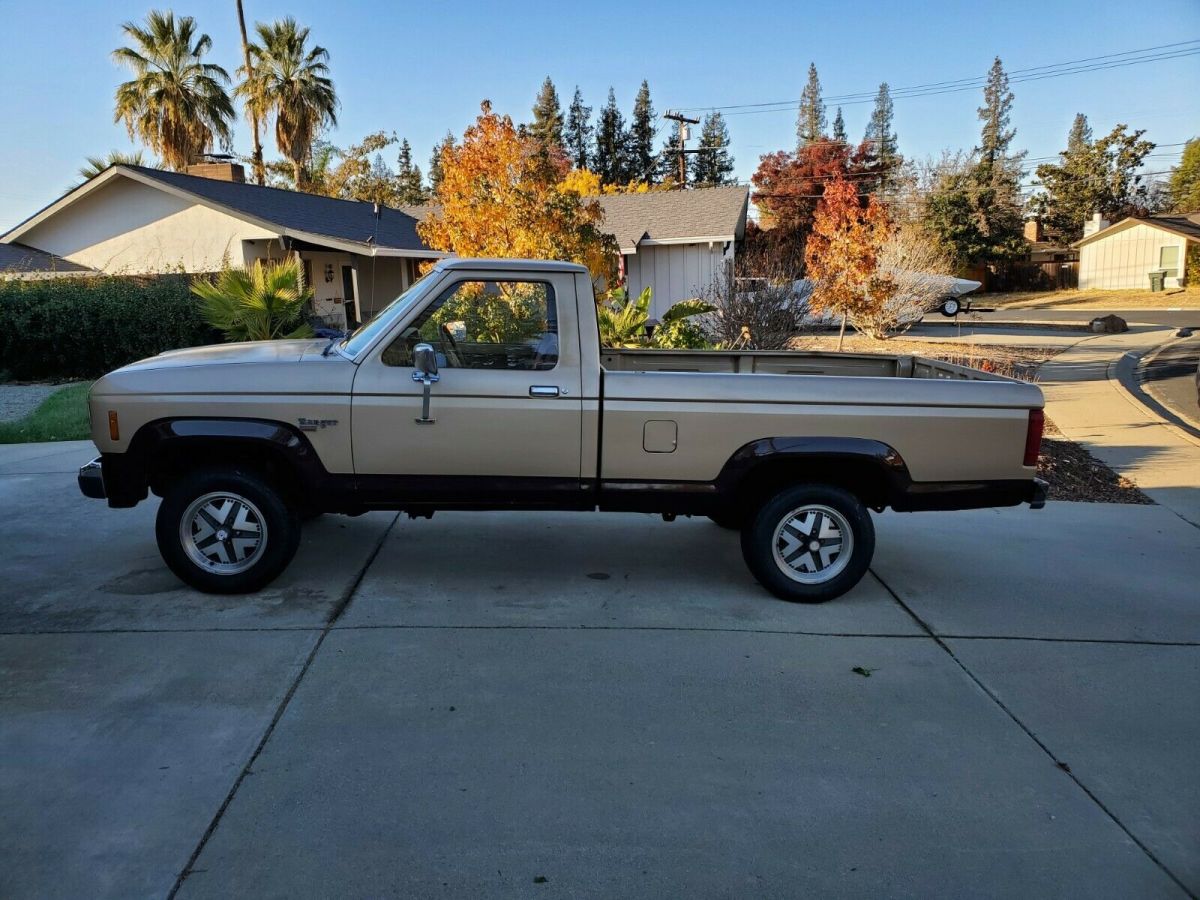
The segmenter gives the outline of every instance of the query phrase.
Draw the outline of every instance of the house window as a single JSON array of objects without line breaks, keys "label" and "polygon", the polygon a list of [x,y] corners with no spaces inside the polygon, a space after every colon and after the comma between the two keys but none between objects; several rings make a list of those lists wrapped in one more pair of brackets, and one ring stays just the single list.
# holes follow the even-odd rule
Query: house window
[{"label": "house window", "polygon": [[1177,277],[1179,273],[1179,248],[1176,244],[1171,246],[1164,246],[1160,248],[1160,253],[1159,268],[1165,270],[1166,277]]}]

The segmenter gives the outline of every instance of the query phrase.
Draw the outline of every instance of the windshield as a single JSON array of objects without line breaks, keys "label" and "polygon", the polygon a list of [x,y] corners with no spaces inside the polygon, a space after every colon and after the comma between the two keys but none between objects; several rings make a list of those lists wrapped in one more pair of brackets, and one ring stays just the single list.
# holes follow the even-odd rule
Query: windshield
[{"label": "windshield", "polygon": [[377,314],[349,335],[339,346],[343,353],[355,358],[382,332],[387,329],[395,319],[418,295],[418,289],[437,270],[436,267],[421,277]]}]

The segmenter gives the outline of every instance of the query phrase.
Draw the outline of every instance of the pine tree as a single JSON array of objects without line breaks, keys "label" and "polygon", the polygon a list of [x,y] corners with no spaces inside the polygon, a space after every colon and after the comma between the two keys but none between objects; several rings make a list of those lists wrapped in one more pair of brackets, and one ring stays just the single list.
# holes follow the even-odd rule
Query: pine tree
[{"label": "pine tree", "polygon": [[1085,114],[1077,112],[1068,135],[1066,153],[1071,154],[1080,152],[1092,143],[1092,131]]},{"label": "pine tree", "polygon": [[1186,213],[1200,211],[1200,138],[1193,138],[1186,143],[1179,163],[1172,171],[1169,184],[1172,206],[1175,212]]},{"label": "pine tree", "polygon": [[600,177],[602,184],[623,184],[627,182],[629,169],[628,158],[629,139],[624,120],[616,102],[614,90],[610,87],[606,105],[601,111],[596,131],[596,145],[593,160],[593,169]]},{"label": "pine tree", "polygon": [[988,79],[984,89],[984,105],[978,109],[978,116],[984,124],[981,133],[981,145],[979,150],[985,162],[990,162],[1006,157],[1015,134],[1015,129],[1010,128],[1011,114],[1014,95],[1010,89],[1007,75],[1004,70],[1000,59],[997,55],[989,72]]},{"label": "pine tree", "polygon": [[533,108],[533,121],[529,130],[542,147],[547,152],[563,148],[564,130],[564,120],[557,92],[551,78],[546,76]]},{"label": "pine tree", "polygon": [[660,182],[672,181],[679,182],[679,135],[682,123],[674,121],[670,130],[664,141],[657,160],[658,178]]},{"label": "pine tree", "polygon": [[842,109],[839,105],[832,126],[832,140],[842,143],[847,143],[847,134],[844,121]]},{"label": "pine tree", "polygon": [[395,177],[397,201],[403,205],[420,205],[428,199],[422,181],[422,174],[420,168],[413,163],[411,147],[407,139],[403,139],[398,155],[398,163],[397,172]]},{"label": "pine tree", "polygon": [[635,100],[629,138],[629,153],[630,177],[634,180],[652,182],[656,181],[654,143],[657,131],[654,122],[654,111],[651,103],[648,82],[643,80]]},{"label": "pine tree", "polygon": [[720,111],[714,111],[704,117],[699,146],[700,152],[693,156],[691,171],[691,178],[694,183],[714,185],[731,183],[734,166],[734,161],[728,150],[730,142],[728,130]]},{"label": "pine tree", "polygon": [[796,129],[798,148],[823,138],[826,132],[826,110],[821,94],[821,86],[815,63],[810,63],[807,82],[801,97]]},{"label": "pine tree", "polygon": [[591,124],[592,107],[584,105],[580,89],[576,86],[573,99],[568,111],[565,128],[564,143],[567,154],[575,168],[584,169],[589,167],[591,147],[594,129]]},{"label": "pine tree", "polygon": [[448,130],[444,139],[440,142],[436,143],[432,149],[429,172],[430,193],[436,193],[441,183],[443,175],[443,170],[441,157],[444,148],[456,146],[456,140],[452,132]]},{"label": "pine tree", "polygon": [[898,169],[902,161],[898,151],[898,140],[893,128],[893,102],[891,98],[889,85],[885,82],[880,84],[875,100],[874,108],[864,135],[868,153],[876,160],[879,173],[879,192],[886,194],[895,182]]}]

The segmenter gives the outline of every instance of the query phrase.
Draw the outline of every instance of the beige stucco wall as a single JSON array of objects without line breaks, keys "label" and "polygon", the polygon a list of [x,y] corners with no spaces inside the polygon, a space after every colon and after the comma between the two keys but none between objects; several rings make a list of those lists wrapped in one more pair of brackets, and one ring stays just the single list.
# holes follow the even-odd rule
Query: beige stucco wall
[{"label": "beige stucco wall", "polygon": [[724,262],[733,260],[734,250],[732,242],[727,246],[721,242],[705,244],[641,245],[636,253],[625,256],[627,289],[631,296],[637,296],[647,285],[652,288],[652,316],[660,317],[673,303],[705,294],[716,279],[721,276]]},{"label": "beige stucco wall", "polygon": [[1166,246],[1178,246],[1177,277],[1165,279],[1165,287],[1177,287],[1182,283],[1186,264],[1186,239],[1156,227],[1140,223],[1103,236],[1082,246],[1080,252],[1079,289],[1149,289],[1149,272],[1160,268],[1161,249]]},{"label": "beige stucco wall", "polygon": [[126,178],[116,178],[21,236],[21,242],[108,273],[153,274],[176,271],[203,272],[219,271],[224,264],[239,265],[246,261],[242,241],[271,239],[277,235],[228,215]]}]

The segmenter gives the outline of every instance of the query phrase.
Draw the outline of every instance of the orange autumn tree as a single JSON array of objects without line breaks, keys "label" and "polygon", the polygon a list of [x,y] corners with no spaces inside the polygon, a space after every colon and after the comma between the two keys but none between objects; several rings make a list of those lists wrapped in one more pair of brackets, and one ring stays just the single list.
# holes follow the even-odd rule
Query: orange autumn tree
[{"label": "orange autumn tree", "polygon": [[838,177],[828,182],[816,211],[813,227],[805,248],[806,275],[814,283],[810,306],[816,313],[831,312],[842,317],[844,331],[845,320],[866,319],[881,306],[889,302],[897,289],[892,275],[881,271],[879,264],[880,253],[891,232],[891,225],[885,208],[872,196],[863,207],[854,183]]},{"label": "orange autumn tree", "polygon": [[518,132],[509,116],[495,115],[488,100],[483,102],[477,119],[466,131],[461,145],[442,147],[441,156],[442,177],[434,197],[434,210],[418,226],[419,235],[429,247],[467,256],[570,260],[586,265],[594,277],[610,277],[616,250],[614,239],[600,229],[603,213],[597,201],[587,199],[562,184],[570,166],[562,154],[546,153],[534,137]]}]

